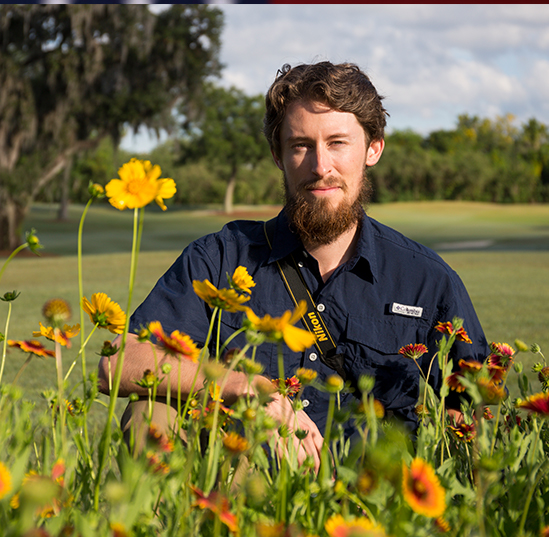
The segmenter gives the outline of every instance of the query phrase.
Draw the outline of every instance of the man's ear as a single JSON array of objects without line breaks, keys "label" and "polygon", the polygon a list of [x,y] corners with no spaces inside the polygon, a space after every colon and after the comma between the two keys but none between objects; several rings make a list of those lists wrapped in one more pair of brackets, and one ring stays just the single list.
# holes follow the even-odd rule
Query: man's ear
[{"label": "man's ear", "polygon": [[366,165],[371,166],[375,165],[379,160],[383,151],[385,143],[383,139],[379,140],[372,141],[367,151]]},{"label": "man's ear", "polygon": [[283,165],[281,159],[275,155],[274,151],[271,148],[271,151],[272,157],[277,167],[282,171],[284,171]]}]

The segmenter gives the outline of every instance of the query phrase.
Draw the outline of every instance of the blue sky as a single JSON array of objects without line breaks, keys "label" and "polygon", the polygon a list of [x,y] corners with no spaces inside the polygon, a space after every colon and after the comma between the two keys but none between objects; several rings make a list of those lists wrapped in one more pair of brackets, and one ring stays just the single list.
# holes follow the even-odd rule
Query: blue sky
[{"label": "blue sky", "polygon": [[[281,65],[327,60],[335,62],[349,61],[358,64],[370,77],[380,93],[386,97],[384,103],[389,112],[388,131],[408,128],[424,134],[436,129],[450,129],[455,125],[458,114],[466,113],[491,118],[508,113],[515,115],[517,126],[533,116],[549,126],[549,4],[326,4],[218,4],[225,15],[221,59],[226,66],[219,84],[239,87],[249,94],[265,93]],[[148,149],[157,141],[143,133],[135,137],[128,135],[123,142],[123,148],[137,152]]]}]

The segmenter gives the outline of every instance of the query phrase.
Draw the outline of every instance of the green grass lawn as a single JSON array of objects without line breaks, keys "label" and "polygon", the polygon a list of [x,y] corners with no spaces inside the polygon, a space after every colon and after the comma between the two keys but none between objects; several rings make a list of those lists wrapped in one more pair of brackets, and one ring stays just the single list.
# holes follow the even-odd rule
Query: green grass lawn
[{"label": "green grass lawn", "polygon": [[[437,250],[462,278],[468,289],[489,341],[513,342],[515,338],[540,345],[547,355],[549,346],[549,205],[499,205],[452,202],[411,202],[371,206],[369,213],[376,219]],[[13,304],[8,338],[27,340],[42,320],[41,307],[48,298],[57,297],[67,298],[74,310],[72,323],[79,322],[76,241],[79,218],[83,210],[82,206],[72,206],[69,222],[56,222],[56,206],[40,205],[33,207],[25,224],[26,231],[33,226],[45,248],[41,257],[17,257],[9,266],[0,282],[0,294],[17,289],[22,294]],[[155,210],[147,210],[135,289],[131,310],[137,306],[184,247],[194,238],[219,229],[226,221],[237,218],[267,219],[277,213],[277,207],[238,207],[236,213],[230,217],[221,214],[213,208],[193,211],[170,207],[165,213]],[[91,207],[84,229],[84,294],[89,298],[93,292],[105,292],[126,311],[133,213],[116,211],[105,204]],[[30,398],[39,401],[41,391],[55,386],[55,366],[52,360],[34,359],[19,381]],[[103,331],[94,334],[86,352],[88,371],[96,368],[98,358],[97,353],[105,339],[111,339],[112,334]],[[3,382],[11,381],[26,357],[20,350],[9,350]],[[76,357],[79,347],[79,337],[73,348],[64,352],[65,370]],[[4,302],[0,306],[0,331],[4,333],[8,307]],[[533,354],[524,355],[525,370],[529,370],[534,360]],[[82,377],[79,364],[72,373],[73,385]],[[87,317],[85,328],[88,334],[92,326]],[[517,394],[512,382],[511,393]]]}]

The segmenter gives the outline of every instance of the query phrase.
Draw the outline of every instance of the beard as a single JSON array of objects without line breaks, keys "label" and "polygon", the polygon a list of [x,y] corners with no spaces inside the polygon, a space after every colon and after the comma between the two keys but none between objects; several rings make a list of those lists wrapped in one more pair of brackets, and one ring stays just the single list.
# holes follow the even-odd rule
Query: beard
[{"label": "beard", "polygon": [[[298,234],[304,244],[316,246],[329,244],[333,242],[346,231],[356,224],[361,225],[364,213],[363,206],[369,203],[372,191],[370,182],[367,177],[365,168],[363,174],[360,192],[354,200],[350,200],[347,195],[348,189],[345,184],[340,184],[333,178],[308,183],[299,187],[295,195],[289,192],[287,179],[284,173],[284,180],[285,208],[292,230]],[[310,201],[304,197],[303,192],[319,186],[340,186],[345,196],[338,206],[333,208],[329,199],[319,198]]]}]

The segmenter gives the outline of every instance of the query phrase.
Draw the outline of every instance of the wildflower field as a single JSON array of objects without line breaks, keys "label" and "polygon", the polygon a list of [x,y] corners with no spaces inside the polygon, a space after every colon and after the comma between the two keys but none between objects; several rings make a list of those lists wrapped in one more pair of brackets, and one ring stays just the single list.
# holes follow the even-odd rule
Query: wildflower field
[{"label": "wildflower field", "polygon": [[[0,536],[101,536],[354,536],[457,535],[462,536],[549,536],[548,428],[549,406],[549,371],[544,354],[546,314],[536,304],[548,290],[540,273],[548,263],[541,230],[528,248],[522,236],[506,247],[523,260],[523,271],[513,269],[512,289],[502,286],[506,275],[502,250],[462,254],[442,245],[442,254],[465,280],[489,339],[494,339],[487,361],[452,364],[447,355],[455,340],[468,341],[461,319],[448,319],[436,327],[441,337],[433,359],[439,362],[446,381],[440,395],[424,384],[418,402],[419,430],[412,437],[384,415],[384,409],[371,396],[374,379],[362,376],[353,407],[339,408],[338,395],[348,388],[336,374],[322,383],[305,368],[288,377],[280,363],[280,378],[254,397],[241,397],[231,408],[224,405],[222,394],[228,371],[244,371],[251,385],[262,369],[254,360],[255,348],[266,340],[301,350],[313,344],[310,334],[295,326],[301,314],[299,307],[279,318],[259,317],[245,305],[255,286],[245,267],[235,267],[225,289],[216,289],[209,281],[195,282],[195,291],[213,310],[212,326],[226,310],[241,310],[248,346],[226,356],[220,341],[217,356],[208,357],[183,332],[165,333],[159,323],[152,323],[138,335],[143,345],[150,345],[151,335],[180,361],[195,361],[206,375],[204,385],[195,385],[192,397],[178,401],[178,423],[185,432],[187,443],[160,433],[151,421],[145,450],[134,455],[124,443],[118,421],[124,401],[117,400],[122,357],[110,375],[112,399],[97,393],[97,352],[107,355],[114,351],[110,342],[116,334],[121,335],[119,350],[123,357],[129,315],[178,252],[140,253],[147,236],[147,219],[159,222],[171,212],[145,213],[145,207],[154,202],[162,209],[175,192],[173,182],[147,161],[132,160],[120,169],[120,178],[103,187],[90,184],[90,201],[81,214],[75,240],[77,255],[71,258],[39,258],[52,271],[35,271],[32,259],[13,256],[0,260],[1,351],[0,393]],[[302,409],[300,398],[303,387],[310,384],[330,394],[331,402],[318,473],[313,460],[298,461],[297,453],[305,432],[279,427],[266,410],[267,403],[278,393],[294,412]],[[89,207],[104,196],[127,217],[127,253],[85,256]],[[464,423],[449,421],[444,401],[451,389],[464,394]],[[162,367],[138,380],[154,401],[158,382],[173,372]],[[40,228],[29,230],[21,250],[42,254]],[[401,354],[414,362],[428,350],[419,342],[402,341]],[[360,434],[353,444],[342,440],[341,423],[354,418]],[[445,211],[454,244],[462,240],[459,215]],[[387,223],[382,207],[369,212]],[[441,231],[430,246],[443,242],[449,234]],[[33,293],[33,279],[44,279]],[[420,224],[414,237],[422,241]],[[477,266],[487,254],[483,271]]]}]

